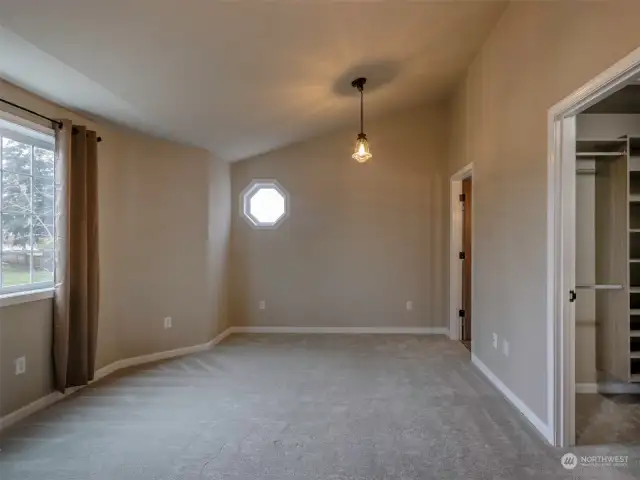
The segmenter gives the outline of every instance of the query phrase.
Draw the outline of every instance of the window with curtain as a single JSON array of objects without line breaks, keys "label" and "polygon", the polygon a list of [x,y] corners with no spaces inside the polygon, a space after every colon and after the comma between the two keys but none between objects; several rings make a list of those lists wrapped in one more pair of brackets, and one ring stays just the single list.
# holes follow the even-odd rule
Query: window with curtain
[{"label": "window with curtain", "polygon": [[0,294],[39,289],[54,286],[54,266],[55,244],[54,227],[55,219],[54,132],[47,129],[39,129],[26,122],[8,120],[0,116],[0,220],[1,238],[0,261]]}]

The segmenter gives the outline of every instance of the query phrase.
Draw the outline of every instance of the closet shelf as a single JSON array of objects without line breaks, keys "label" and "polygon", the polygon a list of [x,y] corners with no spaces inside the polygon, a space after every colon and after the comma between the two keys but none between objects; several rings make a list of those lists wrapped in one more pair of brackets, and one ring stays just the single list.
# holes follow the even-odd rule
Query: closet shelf
[{"label": "closet shelf", "polygon": [[601,152],[606,151],[610,152],[614,151],[619,152],[624,150],[627,144],[627,138],[595,138],[589,139],[585,138],[576,140],[576,148],[577,152]]},{"label": "closet shelf", "polygon": [[635,338],[640,337],[640,330],[633,330],[631,331],[630,332],[630,337],[634,337]]},{"label": "closet shelf", "polygon": [[576,156],[579,157],[591,158],[596,157],[619,157],[625,155],[625,152],[576,152]]},{"label": "closet shelf", "polygon": [[640,309],[630,309],[630,315],[640,315]]},{"label": "closet shelf", "polygon": [[640,359],[640,352],[630,352],[630,358],[633,359]]},{"label": "closet shelf", "polygon": [[640,380],[640,374],[632,374],[630,377],[630,381],[633,382],[639,382]]}]

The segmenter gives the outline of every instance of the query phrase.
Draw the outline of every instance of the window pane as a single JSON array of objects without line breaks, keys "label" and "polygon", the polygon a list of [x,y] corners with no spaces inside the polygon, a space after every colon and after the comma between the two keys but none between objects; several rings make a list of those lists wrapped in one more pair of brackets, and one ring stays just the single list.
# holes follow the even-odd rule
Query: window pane
[{"label": "window pane", "polygon": [[37,216],[32,217],[33,227],[33,249],[39,250],[54,249],[54,228],[52,224],[48,224],[42,223],[40,218]]},{"label": "window pane", "polygon": [[1,220],[2,226],[2,247],[3,251],[24,251],[30,249],[30,235],[31,217],[28,215],[12,214],[2,214]]},{"label": "window pane", "polygon": [[33,283],[42,282],[52,282],[54,278],[54,272],[53,268],[54,262],[54,252],[49,250],[50,251],[33,251],[33,266],[34,270],[33,279]]},{"label": "window pane", "polygon": [[34,154],[33,163],[34,175],[39,176],[53,178],[54,172],[54,153],[52,150],[48,150],[37,147],[34,147]]},{"label": "window pane", "polygon": [[2,202],[1,207],[3,212],[31,213],[31,177],[24,175],[20,175],[6,172],[2,172]]},{"label": "window pane", "polygon": [[249,209],[249,213],[259,221],[257,222],[273,224],[285,214],[285,199],[280,192],[273,188],[261,188],[250,198]]},{"label": "window pane", "polygon": [[6,287],[26,284],[30,284],[30,265],[29,256],[26,252],[8,251],[2,251],[2,286]]},{"label": "window pane", "polygon": [[54,186],[53,179],[46,178],[34,177],[33,182],[33,213],[42,219],[40,220],[45,223],[52,224],[53,222],[54,198]]},{"label": "window pane", "polygon": [[4,137],[2,139],[2,169],[18,173],[31,174],[31,145],[26,144]]}]

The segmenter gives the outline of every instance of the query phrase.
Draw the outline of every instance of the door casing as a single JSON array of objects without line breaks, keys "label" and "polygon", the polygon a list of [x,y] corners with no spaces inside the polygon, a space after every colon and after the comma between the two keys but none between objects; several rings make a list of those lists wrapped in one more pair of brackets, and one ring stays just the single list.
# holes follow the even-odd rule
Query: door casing
[{"label": "door casing", "polygon": [[[463,247],[463,219],[462,206],[459,197],[462,192],[462,181],[466,178],[471,177],[473,172],[473,163],[470,163],[451,176],[450,183],[450,235],[449,258],[449,336],[451,340],[461,340],[460,323],[459,311],[462,306],[462,286],[463,278],[460,258],[459,253]],[[473,215],[471,229],[472,251],[473,249]],[[472,189],[472,204],[473,202],[473,187]]]},{"label": "door casing", "polygon": [[547,122],[548,126],[547,239],[547,388],[548,424],[542,433],[552,445],[567,447],[575,444],[575,306],[569,300],[569,291],[575,289],[575,173],[576,115],[630,83],[640,75],[640,47],[549,109]]}]

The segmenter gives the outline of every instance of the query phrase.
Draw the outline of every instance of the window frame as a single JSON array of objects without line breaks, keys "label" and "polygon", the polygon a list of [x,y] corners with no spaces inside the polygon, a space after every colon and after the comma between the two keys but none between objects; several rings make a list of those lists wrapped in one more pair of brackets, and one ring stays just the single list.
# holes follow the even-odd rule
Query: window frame
[{"label": "window frame", "polygon": [[[285,219],[288,218],[290,211],[290,202],[288,193],[276,179],[253,179],[250,183],[242,192],[240,196],[240,214],[250,226],[256,229],[277,229]],[[284,213],[274,222],[262,222],[253,215],[250,211],[250,199],[262,189],[274,189],[284,198]]]},{"label": "window frame", "polygon": [[[5,136],[15,141],[31,144],[31,166],[29,174],[13,172],[30,178],[31,186],[31,210],[28,217],[33,217],[34,178],[50,179],[53,183],[53,191],[54,195],[52,216],[54,224],[53,237],[53,247],[42,251],[52,252],[54,267],[54,277],[52,281],[33,282],[33,256],[29,256],[29,267],[30,283],[19,285],[3,286],[2,255],[3,248],[0,229],[0,297],[6,297],[13,298],[19,294],[38,293],[54,287],[55,283],[55,261],[57,253],[57,248],[55,227],[56,209],[56,197],[57,187],[55,167],[55,133],[53,129],[12,114],[0,109],[0,138]],[[33,167],[34,157],[34,148],[53,149],[54,153],[54,160],[52,177],[45,177],[35,174]],[[3,189],[2,174],[4,170],[2,166],[2,143],[0,143],[0,213],[2,213],[2,201]],[[30,225],[30,251],[33,252],[33,223]],[[4,122],[12,124],[10,129],[2,126]]]}]

